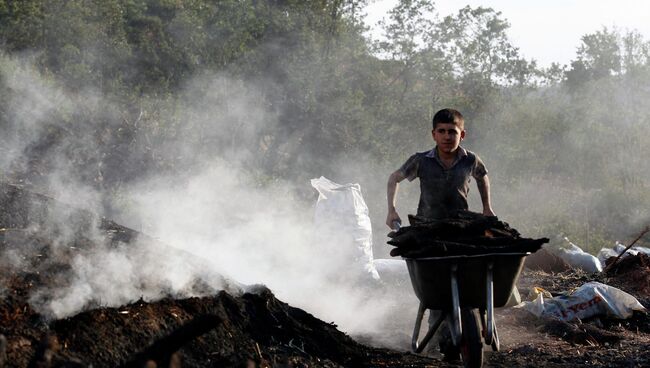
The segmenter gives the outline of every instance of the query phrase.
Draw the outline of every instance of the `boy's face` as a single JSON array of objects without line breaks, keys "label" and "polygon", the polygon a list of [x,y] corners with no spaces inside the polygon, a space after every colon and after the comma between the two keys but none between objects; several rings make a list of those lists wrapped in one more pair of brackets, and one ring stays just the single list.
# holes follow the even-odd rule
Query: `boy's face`
[{"label": "boy's face", "polygon": [[458,148],[460,143],[465,136],[465,130],[460,128],[456,125],[452,123],[438,123],[435,128],[432,132],[433,139],[436,143],[439,150],[445,153],[451,153],[455,152]]}]

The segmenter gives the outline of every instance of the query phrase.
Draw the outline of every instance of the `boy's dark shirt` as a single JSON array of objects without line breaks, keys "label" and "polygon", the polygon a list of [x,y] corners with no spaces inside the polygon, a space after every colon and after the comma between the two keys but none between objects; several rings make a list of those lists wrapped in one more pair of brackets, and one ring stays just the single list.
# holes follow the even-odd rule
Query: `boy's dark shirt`
[{"label": "boy's dark shirt", "polygon": [[399,169],[406,179],[413,181],[416,177],[420,179],[420,197],[417,215],[429,218],[445,218],[455,211],[468,209],[467,197],[469,190],[470,176],[479,179],[486,175],[487,171],[483,163],[477,155],[459,146],[456,159],[449,169],[445,169],[439,157],[437,147],[430,151],[417,153],[411,156]]}]

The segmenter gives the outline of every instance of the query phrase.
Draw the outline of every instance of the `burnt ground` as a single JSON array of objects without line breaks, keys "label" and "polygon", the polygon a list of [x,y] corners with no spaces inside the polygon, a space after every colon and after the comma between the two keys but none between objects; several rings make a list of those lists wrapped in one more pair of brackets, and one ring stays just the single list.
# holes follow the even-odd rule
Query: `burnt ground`
[{"label": "burnt ground", "polygon": [[[57,292],[70,286],[74,279],[73,260],[80,255],[88,255],[97,249],[124,249],[143,248],[132,252],[144,262],[152,256],[180,257],[200,274],[204,274],[201,260],[130,229],[84,211],[69,207],[51,198],[10,185],[0,183],[0,336],[0,366],[12,367],[88,367],[141,367],[151,360],[159,366],[178,366],[189,367],[333,367],[352,366],[356,367],[399,366],[424,367],[436,365],[436,359],[383,348],[364,346],[337,329],[334,324],[323,322],[310,314],[280,301],[265,286],[245,286],[214,274],[208,279],[197,279],[186,291],[187,297],[171,292],[152,301],[138,300],[117,308],[105,307],[101,300],[90,300],[82,308],[82,312],[60,318],[44,302],[57,297]],[[143,280],[151,283],[147,288],[168,287],[150,280]]]},{"label": "burnt ground", "polygon": [[[624,320],[602,317],[595,317],[588,320],[565,323],[557,321],[540,319],[522,309],[509,308],[499,311],[496,319],[501,339],[502,351],[498,353],[490,353],[487,366],[496,367],[650,367],[650,352],[647,348],[650,343],[650,315],[636,311],[632,318]],[[644,286],[629,278],[626,274],[598,275],[589,275],[582,272],[568,271],[561,273],[548,273],[541,271],[524,270],[517,283],[523,299],[532,286],[540,286],[555,295],[565,293],[590,281],[596,281],[617,287],[635,296],[646,308],[650,306],[650,294],[637,291]],[[650,269],[645,269],[645,273],[650,275]]]},{"label": "burnt ground", "polygon": [[[70,283],[71,259],[97,246],[100,241],[104,247],[136,246],[156,241],[134,231],[88,213],[72,210],[49,198],[3,184],[0,193],[0,332],[6,339],[6,367],[88,367],[142,367],[149,359],[161,366],[208,367],[457,367],[459,363],[444,363],[438,353],[415,355],[407,352],[410,328],[397,323],[386,333],[396,335],[398,343],[376,347],[376,338],[355,336],[357,341],[337,329],[336,325],[321,321],[307,312],[280,301],[264,286],[246,287],[224,278],[219,282],[220,288],[213,287],[214,281],[196,280],[190,296],[164,295],[154,301],[138,300],[116,308],[109,308],[96,301],[85,305],[80,313],[58,318],[36,302],[49,296],[48,292],[65,287]],[[637,313],[630,319],[621,321],[603,317],[572,323],[541,320],[520,309],[500,309],[497,315],[502,351],[486,353],[485,366],[492,367],[641,367],[650,366],[650,318],[645,313]],[[638,298],[646,307],[650,305],[650,263],[646,257],[624,258],[608,275],[591,275],[569,271],[558,273],[524,270],[517,284],[524,297],[533,286],[540,286],[554,294],[560,294],[593,280],[616,286]],[[51,238],[62,231],[49,220],[53,215],[79,219],[72,236]],[[161,244],[155,244],[168,255],[178,251]],[[94,228],[93,236],[86,236],[88,228]],[[0,337],[0,366],[3,342]]]}]

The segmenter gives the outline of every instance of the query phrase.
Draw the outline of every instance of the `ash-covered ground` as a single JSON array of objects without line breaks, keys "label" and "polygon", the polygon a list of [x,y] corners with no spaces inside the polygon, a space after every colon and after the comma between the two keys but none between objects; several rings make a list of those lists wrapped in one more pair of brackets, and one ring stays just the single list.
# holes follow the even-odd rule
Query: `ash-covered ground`
[{"label": "ash-covered ground", "polygon": [[[336,322],[324,322],[309,313],[280,301],[264,286],[245,286],[209,271],[202,260],[129,229],[86,212],[70,208],[50,198],[27,191],[12,185],[2,184],[0,195],[0,332],[0,364],[9,367],[145,367],[419,367],[460,366],[461,362],[444,362],[434,349],[423,355],[408,354],[410,327],[399,318],[386,321],[383,336],[349,336],[337,329]],[[538,319],[522,309],[498,310],[497,322],[501,338],[501,352],[486,352],[486,367],[567,367],[586,366],[609,367],[650,367],[650,319],[645,313],[637,313],[626,321],[600,317],[576,323],[561,323]],[[645,307],[650,306],[650,262],[645,256],[626,258],[607,275],[589,275],[578,272],[551,273],[525,270],[517,283],[523,296],[535,285],[555,294],[564,293],[593,279],[620,288],[638,298]],[[139,277],[137,286],[115,274],[102,275],[102,269],[78,270],[87,265],[79,260],[93,260],[98,265],[111,262],[137,264],[142,275],[166,272],[147,268],[148,259],[164,256],[173,259],[181,259],[184,267],[203,272],[187,272],[191,275],[202,274],[202,278],[187,280]],[[107,306],[108,302],[92,297],[90,289],[103,287],[104,295],[111,295],[111,304],[123,300],[120,306]],[[129,249],[128,259],[114,258],[113,249]],[[134,291],[142,290],[141,300],[127,300]],[[76,223],[73,230],[61,224]],[[377,288],[404,287],[383,284]],[[119,293],[123,288],[135,288],[127,293]],[[183,281],[182,293],[176,285]],[[411,311],[395,310],[396,315]],[[405,290],[395,290],[397,296]]]}]

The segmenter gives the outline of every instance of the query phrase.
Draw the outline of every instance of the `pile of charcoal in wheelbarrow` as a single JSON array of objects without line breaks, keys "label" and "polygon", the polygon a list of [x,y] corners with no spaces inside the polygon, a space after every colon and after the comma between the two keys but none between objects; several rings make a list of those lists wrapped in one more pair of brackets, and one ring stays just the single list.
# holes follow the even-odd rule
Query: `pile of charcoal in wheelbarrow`
[{"label": "pile of charcoal in wheelbarrow", "polygon": [[543,244],[549,242],[548,238],[533,239],[521,237],[519,232],[497,218],[467,211],[460,211],[449,218],[443,219],[430,219],[409,215],[410,226],[404,227],[387,235],[392,239],[387,242],[396,247],[390,251],[390,256],[400,256],[408,258],[440,257],[444,256],[475,255],[490,253],[509,253],[534,252],[540,249]]}]

